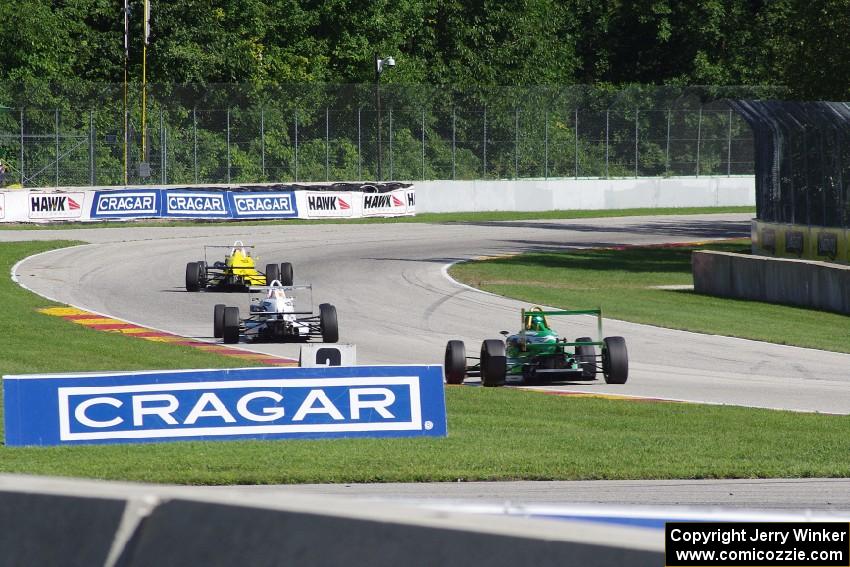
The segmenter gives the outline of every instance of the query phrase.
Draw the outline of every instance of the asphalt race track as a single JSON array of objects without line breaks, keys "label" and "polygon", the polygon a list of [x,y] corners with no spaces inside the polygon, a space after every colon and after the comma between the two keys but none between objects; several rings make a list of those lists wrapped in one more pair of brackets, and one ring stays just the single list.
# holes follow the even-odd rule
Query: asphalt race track
[{"label": "asphalt race track", "polygon": [[[77,238],[93,245],[52,252],[24,261],[18,268],[19,281],[36,292],[59,301],[162,330],[212,340],[212,310],[216,302],[239,306],[247,314],[247,294],[211,292],[189,293],[184,290],[185,263],[203,258],[203,244],[231,244],[236,238],[255,245],[259,263],[288,261],[294,264],[295,283],[312,283],[315,303],[330,302],[338,307],[341,342],[356,343],[359,364],[429,363],[441,365],[446,342],[456,338],[465,340],[468,354],[476,354],[484,338],[499,338],[499,330],[517,330],[520,302],[481,293],[448,280],[442,271],[448,263],[483,255],[510,254],[521,250],[679,242],[748,235],[748,215],[728,215],[455,224],[270,225],[260,226],[208,225],[192,228],[142,228],[0,233],[2,239]],[[807,411],[850,414],[850,356],[606,320],[604,334],[625,336],[630,353],[630,379],[625,386],[608,386],[603,382],[566,384],[558,389]],[[563,336],[595,336],[595,318],[581,317],[555,327]],[[245,348],[298,358],[298,344],[257,344]],[[576,309],[596,306],[570,305]]]},{"label": "asphalt race track", "polygon": [[[358,364],[424,363],[441,364],[447,339],[464,339],[468,354],[476,353],[483,338],[499,338],[499,330],[517,330],[520,302],[475,291],[448,279],[443,272],[446,264],[471,258],[533,250],[700,241],[749,235],[750,215],[728,214],[700,216],[634,217],[580,220],[434,224],[201,225],[189,228],[119,228],[64,231],[0,231],[0,241],[74,238],[93,244],[41,254],[21,262],[16,271],[22,285],[58,301],[166,331],[212,341],[212,305],[225,302],[247,312],[246,294],[187,293],[184,288],[185,263],[203,258],[203,244],[231,244],[236,238],[257,246],[258,263],[290,261],[294,266],[296,284],[313,283],[314,301],[335,303],[339,314],[340,342],[356,343]],[[625,336],[630,354],[630,376],[627,385],[607,386],[604,381],[558,385],[557,389],[805,411],[850,414],[850,355],[671,330],[605,319],[605,334]],[[571,337],[595,336],[595,318],[582,317],[556,327],[561,334]],[[762,490],[753,502],[780,508],[787,499],[787,485]],[[298,358],[298,345],[257,344],[245,348]],[[835,482],[807,501],[830,501],[830,494],[848,494],[846,482]],[[726,506],[726,500],[704,495],[694,500],[683,490],[677,502]],[[805,482],[794,485],[794,493],[805,494]],[[570,304],[572,308],[596,307]]]}]

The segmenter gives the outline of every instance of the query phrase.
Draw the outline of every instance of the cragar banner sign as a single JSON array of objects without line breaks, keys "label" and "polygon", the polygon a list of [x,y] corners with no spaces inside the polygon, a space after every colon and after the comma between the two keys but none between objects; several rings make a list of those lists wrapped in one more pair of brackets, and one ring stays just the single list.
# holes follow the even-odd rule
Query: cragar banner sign
[{"label": "cragar banner sign", "polygon": [[8,446],[175,441],[190,439],[283,438],[446,436],[446,419],[441,366],[365,366],[359,367],[291,368],[267,368],[228,370],[200,370],[126,373],[4,376],[5,441]]}]

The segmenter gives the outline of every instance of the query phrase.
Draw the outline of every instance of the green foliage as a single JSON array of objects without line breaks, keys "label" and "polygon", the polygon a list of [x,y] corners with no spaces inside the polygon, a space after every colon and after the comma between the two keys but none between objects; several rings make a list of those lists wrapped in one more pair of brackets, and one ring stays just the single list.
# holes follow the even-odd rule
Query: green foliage
[{"label": "green foliage", "polygon": [[[129,182],[145,182],[134,175],[143,160],[152,166],[151,182],[175,183],[349,179],[376,179],[378,167],[375,56],[394,56],[398,64],[380,76],[383,179],[463,179],[560,176],[601,177],[751,173],[751,157],[731,158],[729,139],[745,127],[737,116],[731,125],[724,109],[705,105],[725,97],[843,99],[850,97],[850,45],[842,35],[850,25],[850,0],[824,0],[814,5],[797,0],[696,0],[688,3],[669,0],[529,0],[509,2],[445,0],[356,2],[351,0],[151,0],[151,35],[146,51],[145,127],[142,123],[142,0],[131,0],[127,90]],[[108,0],[6,0],[0,6],[0,105],[15,108],[15,113],[0,112],[0,153],[18,178],[18,161],[24,160],[27,185],[51,184],[57,153],[52,134],[61,130],[59,185],[124,183],[124,21],[120,6]],[[90,159],[81,140],[93,130],[93,180],[86,165],[67,164]],[[15,132],[31,134],[22,153]],[[325,133],[324,109],[331,109],[330,132]],[[388,109],[398,122],[390,133]],[[266,140],[259,135],[262,116]],[[362,133],[354,126],[362,118]]]},{"label": "green foliage", "polygon": [[[151,31],[147,54],[148,81],[165,85],[237,83],[260,91],[276,84],[371,83],[375,77],[374,56],[394,55],[398,64],[381,78],[387,84],[431,84],[465,88],[496,85],[643,84],[788,85],[793,96],[839,99],[850,95],[850,46],[843,38],[850,22],[850,0],[824,0],[813,4],[799,0],[753,1],[749,0],[676,2],[672,0],[568,0],[529,0],[509,2],[445,0],[356,2],[349,0],[170,0],[166,2],[151,0]],[[79,83],[122,84],[124,22],[119,3],[103,0],[8,0],[0,4],[0,80],[8,97],[14,85],[24,85],[29,104],[51,96],[47,84],[71,94]],[[142,0],[130,0],[129,78],[139,81],[142,68]]]}]

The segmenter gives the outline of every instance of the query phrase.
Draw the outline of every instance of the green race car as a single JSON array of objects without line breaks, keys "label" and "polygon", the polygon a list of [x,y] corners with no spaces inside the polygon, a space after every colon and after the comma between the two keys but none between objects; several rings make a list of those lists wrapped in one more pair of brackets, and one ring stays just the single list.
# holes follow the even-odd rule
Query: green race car
[{"label": "green race car", "polygon": [[[518,333],[510,335],[508,331],[501,331],[507,339],[491,339],[483,341],[479,358],[467,357],[464,342],[459,340],[450,340],[446,347],[444,369],[446,382],[450,384],[461,384],[466,377],[480,377],[483,386],[502,386],[508,381],[529,384],[536,384],[557,381],[595,380],[598,370],[603,373],[606,383],[613,384],[624,384],[628,377],[628,354],[624,338],[617,336],[602,338],[602,319],[601,310],[544,311],[541,307],[534,307],[529,310],[521,309],[522,326]],[[572,342],[560,337],[549,325],[547,317],[564,315],[597,315],[599,338],[595,341],[588,337],[581,337]]]}]

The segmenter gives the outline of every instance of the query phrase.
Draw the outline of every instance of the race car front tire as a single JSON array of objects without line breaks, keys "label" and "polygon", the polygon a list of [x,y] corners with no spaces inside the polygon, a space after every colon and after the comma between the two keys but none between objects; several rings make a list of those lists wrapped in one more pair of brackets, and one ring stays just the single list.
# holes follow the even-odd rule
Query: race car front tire
[{"label": "race car front tire", "polygon": [[466,374],[466,361],[465,346],[462,340],[450,340],[447,344],[445,352],[444,367],[444,371],[446,383],[451,384],[462,384]]},{"label": "race car front tire", "polygon": [[320,321],[322,337],[323,342],[328,343],[336,343],[339,337],[338,328],[338,321],[336,307],[331,304],[324,303],[319,305],[320,315]]},{"label": "race car front tire", "polygon": [[[595,347],[591,345],[576,346],[575,356],[576,361],[580,363],[582,370],[582,378],[587,379],[595,379],[597,374],[596,361],[596,356]],[[592,342],[593,340],[589,337],[580,337],[574,342]]]},{"label": "race car front tire", "polygon": [[496,339],[483,340],[480,356],[480,370],[482,385],[488,387],[495,387],[504,385],[507,371],[505,344],[502,340]]},{"label": "race car front tire", "polygon": [[198,262],[189,262],[186,267],[185,284],[187,292],[192,292],[199,291],[201,283],[201,278],[200,276],[201,272],[200,267]]},{"label": "race car front tire", "polygon": [[265,269],[266,285],[270,286],[274,280],[280,281],[280,267],[276,264],[267,264]]},{"label": "race car front tire", "polygon": [[225,307],[223,313],[223,323],[222,334],[223,342],[229,344],[234,344],[239,342],[239,326],[240,324],[239,311],[238,307]]},{"label": "race car front tire", "polygon": [[292,286],[294,281],[294,274],[292,264],[288,262],[284,262],[280,264],[280,274],[279,272],[280,282],[285,286]]},{"label": "race car front tire", "polygon": [[222,338],[223,334],[224,322],[224,318],[225,304],[216,304],[214,307],[214,338]]},{"label": "race car front tire", "polygon": [[606,383],[611,384],[625,384],[628,378],[628,354],[624,337],[615,336],[603,338],[603,348],[602,353],[603,371]]}]

